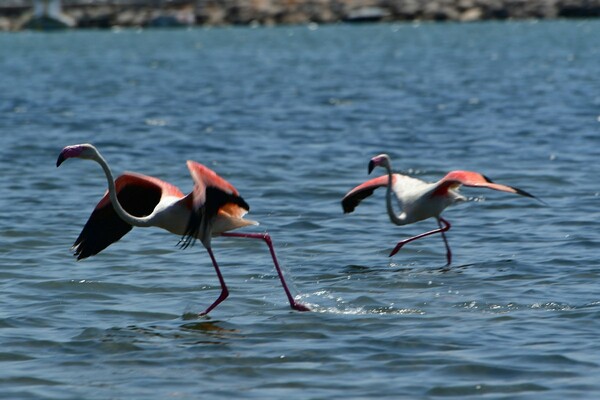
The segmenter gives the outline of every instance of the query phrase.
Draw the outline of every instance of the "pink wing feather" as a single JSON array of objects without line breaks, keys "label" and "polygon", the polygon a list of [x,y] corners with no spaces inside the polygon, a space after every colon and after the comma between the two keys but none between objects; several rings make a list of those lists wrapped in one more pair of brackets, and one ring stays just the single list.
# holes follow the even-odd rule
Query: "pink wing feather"
[{"label": "pink wing feather", "polygon": [[235,187],[207,167],[199,163],[187,160],[187,164],[195,184],[193,192],[193,208],[183,241],[182,247],[186,247],[193,243],[193,239],[200,238],[203,243],[206,247],[210,247],[210,240],[212,232],[212,227],[216,217],[221,214],[233,217],[240,218],[248,212],[249,206],[239,194]]},{"label": "pink wing feather", "polygon": [[[160,188],[163,196],[185,197],[178,187],[154,177],[132,172],[125,172],[124,174],[118,177],[115,181],[116,190],[118,194],[125,186],[135,186],[151,189]],[[101,200],[95,208],[100,208],[110,203],[108,189]]]},{"label": "pink wing feather", "polygon": [[[389,180],[388,175],[385,175],[369,180],[355,187],[346,194],[342,200],[342,206],[345,213],[352,213],[362,200],[372,195],[375,190],[381,187],[387,187]],[[393,177],[394,181],[395,177]]]},{"label": "pink wing feather", "polygon": [[206,188],[211,187],[219,190],[229,195],[240,196],[236,188],[224,179],[217,175],[214,171],[203,165],[194,161],[188,160],[187,165],[195,184],[194,191],[194,209],[198,209],[206,203]]},{"label": "pink wing feather", "polygon": [[501,184],[497,184],[490,180],[490,179],[479,173],[468,171],[459,171],[450,172],[438,182],[431,196],[440,195],[445,195],[448,191],[448,190],[461,185],[471,187],[480,187],[517,194],[528,197],[536,198],[536,197],[521,189]]}]

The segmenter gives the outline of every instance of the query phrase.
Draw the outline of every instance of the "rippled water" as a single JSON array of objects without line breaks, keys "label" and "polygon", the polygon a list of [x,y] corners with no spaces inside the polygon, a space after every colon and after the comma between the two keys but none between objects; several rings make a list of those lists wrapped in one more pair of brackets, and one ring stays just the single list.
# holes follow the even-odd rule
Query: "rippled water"
[{"label": "rippled water", "polygon": [[[26,33],[0,35],[0,206],[0,396],[7,399],[208,398],[280,399],[453,398],[597,398],[600,393],[599,185],[600,127],[600,25],[599,21],[553,22],[246,28],[179,31],[83,31],[54,34]],[[98,165],[74,159],[55,169],[55,160],[63,145],[95,142],[117,173],[130,170],[161,177],[188,191],[192,185],[184,160],[203,161],[235,185],[251,206],[250,217],[262,223],[254,230],[270,232],[295,294],[315,310],[309,314],[290,311],[264,244],[229,238],[216,239],[213,246],[232,294],[206,318],[194,317],[219,295],[219,286],[207,254],[199,245],[181,252],[177,237],[158,230],[137,228],[96,257],[77,263],[68,250],[107,185]],[[443,244],[438,236],[411,243],[392,259],[386,256],[398,240],[435,227],[435,220],[400,228],[388,223],[382,193],[377,193],[350,215],[343,215],[339,201],[347,190],[366,179],[368,158],[383,151],[391,153],[397,169],[434,182],[451,169],[470,169],[536,194],[549,205],[504,193],[467,189],[462,191],[474,201],[446,210],[455,264],[446,270]]]}]

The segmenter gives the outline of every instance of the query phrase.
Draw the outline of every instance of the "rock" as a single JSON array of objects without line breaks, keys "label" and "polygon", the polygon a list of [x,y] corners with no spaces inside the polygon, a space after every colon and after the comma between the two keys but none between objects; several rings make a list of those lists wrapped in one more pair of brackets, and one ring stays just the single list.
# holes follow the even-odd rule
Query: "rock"
[{"label": "rock", "polygon": [[465,10],[460,16],[460,20],[464,22],[476,21],[481,19],[483,14],[481,9],[479,7],[475,7]]},{"label": "rock", "polygon": [[0,31],[9,31],[13,29],[11,19],[10,19],[7,17],[0,17]]},{"label": "rock", "polygon": [[346,22],[352,22],[356,23],[363,22],[377,22],[387,18],[390,14],[386,9],[379,7],[364,7],[351,11],[343,20]]}]

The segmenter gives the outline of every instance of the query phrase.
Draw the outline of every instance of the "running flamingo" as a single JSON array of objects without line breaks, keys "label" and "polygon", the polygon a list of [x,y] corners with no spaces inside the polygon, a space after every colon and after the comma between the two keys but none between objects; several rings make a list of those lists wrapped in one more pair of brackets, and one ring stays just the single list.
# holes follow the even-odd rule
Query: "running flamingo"
[{"label": "running flamingo", "polygon": [[[464,171],[452,171],[436,183],[430,183],[397,173],[392,173],[391,160],[387,154],[381,154],[372,158],[369,163],[368,172],[371,173],[375,167],[382,167],[387,170],[387,174],[370,180],[356,187],[346,194],[342,200],[343,211],[350,214],[362,200],[371,195],[377,188],[387,186],[386,200],[387,212],[392,222],[397,225],[406,225],[433,217],[437,220],[439,228],[406,239],[399,242],[389,255],[391,257],[397,253],[405,244],[420,238],[434,234],[441,233],[446,248],[447,266],[451,264],[452,254],[445,233],[452,225],[440,215],[445,208],[459,201],[466,201],[467,199],[457,192],[460,186],[481,187],[517,194],[533,198],[537,198],[523,190],[505,185],[493,183],[490,179],[476,172]],[[395,214],[392,203],[392,191],[395,195],[401,210],[400,214]],[[392,184],[388,185],[391,180]]]},{"label": "running flamingo", "polygon": [[193,192],[185,196],[176,186],[156,178],[134,173],[125,173],[114,180],[108,164],[96,148],[90,144],[78,144],[65,147],[61,152],[57,161],[57,168],[68,158],[88,159],[100,163],[108,181],[108,191],[95,208],[73,246],[74,254],[78,260],[95,255],[122,237],[135,226],[142,227],[156,226],[182,237],[180,241],[182,249],[192,245],[196,238],[200,240],[208,252],[220,283],[221,289],[220,295],[201,315],[206,315],[229,296],[229,292],[211,248],[211,237],[218,236],[263,239],[269,248],[271,256],[291,308],[300,311],[310,311],[308,307],[296,301],[291,294],[277,260],[270,235],[266,233],[233,233],[228,231],[250,225],[258,225],[257,222],[244,219],[249,207],[233,186],[210,169],[194,161],[186,161],[194,182]]}]

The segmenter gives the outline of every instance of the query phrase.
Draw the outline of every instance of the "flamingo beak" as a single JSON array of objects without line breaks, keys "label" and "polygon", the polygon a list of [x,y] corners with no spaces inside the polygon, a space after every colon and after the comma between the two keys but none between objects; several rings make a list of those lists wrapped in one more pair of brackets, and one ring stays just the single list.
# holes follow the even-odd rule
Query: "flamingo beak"
[{"label": "flamingo beak", "polygon": [[63,152],[61,152],[57,160],[56,165],[58,168],[66,159],[66,158]]},{"label": "flamingo beak", "polygon": [[75,157],[84,158],[91,158],[89,155],[85,157],[86,152],[89,152],[90,145],[73,145],[71,146],[67,146],[63,148],[57,160],[57,167],[59,167],[66,159]]},{"label": "flamingo beak", "polygon": [[370,175],[373,170],[377,165],[373,160],[370,160],[368,166],[368,172]]}]

